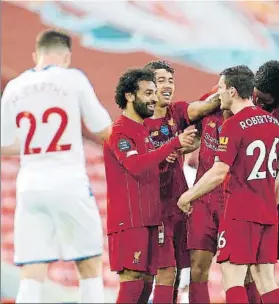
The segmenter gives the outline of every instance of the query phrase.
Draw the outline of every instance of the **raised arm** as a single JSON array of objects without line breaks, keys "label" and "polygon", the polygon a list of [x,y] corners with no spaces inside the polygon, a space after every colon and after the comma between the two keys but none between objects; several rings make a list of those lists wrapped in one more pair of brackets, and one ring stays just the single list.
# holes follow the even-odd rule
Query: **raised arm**
[{"label": "raised arm", "polygon": [[192,122],[197,120],[209,114],[219,107],[221,102],[219,98],[219,94],[215,93],[207,98],[205,101],[196,101],[189,104],[188,109],[187,108],[189,120],[193,121]]}]

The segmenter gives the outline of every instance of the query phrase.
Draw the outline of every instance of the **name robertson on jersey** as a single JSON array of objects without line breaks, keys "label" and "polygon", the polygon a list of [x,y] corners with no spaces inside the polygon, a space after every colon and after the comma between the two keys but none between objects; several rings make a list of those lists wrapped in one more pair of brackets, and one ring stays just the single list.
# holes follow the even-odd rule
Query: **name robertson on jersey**
[{"label": "name robertson on jersey", "polygon": [[259,116],[255,116],[248,118],[245,120],[239,122],[240,125],[243,130],[247,128],[254,126],[252,125],[262,124],[266,124],[271,123],[275,124],[279,126],[279,124],[278,120],[274,117],[270,115],[261,115]]}]

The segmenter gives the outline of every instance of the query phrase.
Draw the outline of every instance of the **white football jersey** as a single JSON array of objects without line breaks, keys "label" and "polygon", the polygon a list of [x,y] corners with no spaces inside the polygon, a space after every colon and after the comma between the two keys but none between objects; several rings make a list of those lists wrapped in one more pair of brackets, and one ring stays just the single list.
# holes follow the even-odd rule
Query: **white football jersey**
[{"label": "white football jersey", "polygon": [[28,70],[8,83],[2,96],[1,109],[1,146],[9,146],[19,139],[21,145],[20,166],[17,182],[17,190],[21,191],[42,189],[46,190],[64,186],[68,187],[89,184],[86,172],[81,123],[83,119],[88,129],[94,133],[101,132],[111,124],[110,116],[98,100],[88,78],[78,69],[66,69],[55,66],[50,66],[40,71]]}]

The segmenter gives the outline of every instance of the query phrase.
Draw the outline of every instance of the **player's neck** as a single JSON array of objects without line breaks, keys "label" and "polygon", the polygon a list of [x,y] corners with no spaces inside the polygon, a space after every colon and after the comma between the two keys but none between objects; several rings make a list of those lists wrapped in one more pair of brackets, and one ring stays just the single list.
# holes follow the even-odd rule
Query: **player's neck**
[{"label": "player's neck", "polygon": [[62,63],[60,58],[52,56],[45,56],[38,60],[38,61],[36,65],[35,70],[38,71],[43,70],[50,66],[54,66],[63,67],[63,63]]},{"label": "player's neck", "polygon": [[154,113],[152,117],[153,118],[155,119],[165,117],[167,113],[167,107],[161,107],[157,105],[155,105],[155,108]]},{"label": "player's neck", "polygon": [[241,99],[243,100],[238,100],[233,103],[231,107],[231,112],[234,114],[236,114],[245,108],[249,107],[254,106],[254,104],[252,100],[250,99]]},{"label": "player's neck", "polygon": [[124,116],[132,120],[141,124],[143,124],[144,119],[139,116],[135,111],[125,110],[123,112],[123,116]]}]

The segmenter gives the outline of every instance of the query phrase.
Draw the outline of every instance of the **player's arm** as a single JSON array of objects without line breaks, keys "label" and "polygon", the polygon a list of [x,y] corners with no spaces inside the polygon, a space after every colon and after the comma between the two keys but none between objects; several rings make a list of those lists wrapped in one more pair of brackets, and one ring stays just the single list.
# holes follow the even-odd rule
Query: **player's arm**
[{"label": "player's arm", "polygon": [[190,103],[187,109],[187,113],[190,121],[195,121],[205,116],[206,116],[212,112],[218,107],[219,107],[221,102],[218,93],[215,93],[207,98],[205,101],[197,101]]},{"label": "player's arm", "polygon": [[192,142],[196,129],[192,130],[185,130],[185,132],[174,138],[170,141],[159,148],[155,150],[145,154],[139,154],[136,144],[132,139],[123,134],[118,134],[112,135],[109,141],[109,145],[114,154],[120,163],[128,171],[133,175],[138,176],[147,171],[158,166],[171,152],[182,147],[182,145],[189,144]]},{"label": "player's arm", "polygon": [[3,93],[1,101],[1,155],[20,155],[20,146],[19,141],[16,136],[16,132],[17,128],[15,119],[13,106],[12,99],[12,90],[9,82]]},{"label": "player's arm", "polygon": [[275,187],[276,197],[277,203],[279,206],[279,160],[277,163],[277,176],[275,182]]},{"label": "player's arm", "polygon": [[78,80],[79,86],[80,84],[79,97],[82,119],[82,128],[84,136],[89,139],[93,139],[97,138],[101,141],[108,139],[111,134],[111,120],[110,116],[104,107],[101,105],[89,80],[82,72],[76,71],[79,75]]},{"label": "player's arm", "polygon": [[220,140],[219,147],[217,153],[216,160],[212,168],[202,176],[200,180],[191,188],[182,195],[179,200],[178,203],[179,208],[185,212],[189,212],[191,209],[191,201],[195,200],[205,194],[211,191],[223,182],[230,168],[233,164],[236,156],[238,152],[238,148],[240,143],[240,136],[234,136],[232,135],[237,134],[235,130],[233,132],[234,126],[229,119],[223,125],[222,131],[220,135]]}]

